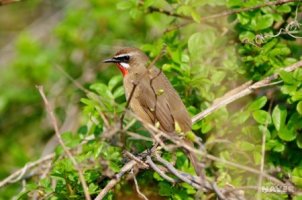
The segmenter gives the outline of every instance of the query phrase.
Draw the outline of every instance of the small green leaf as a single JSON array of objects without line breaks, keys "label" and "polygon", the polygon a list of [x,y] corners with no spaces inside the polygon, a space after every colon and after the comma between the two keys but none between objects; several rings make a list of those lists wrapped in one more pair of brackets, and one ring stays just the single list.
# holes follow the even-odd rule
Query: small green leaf
[{"label": "small green leaf", "polygon": [[272,15],[270,14],[267,14],[263,15],[257,15],[257,16],[252,18],[251,23],[251,28],[256,31],[263,30],[267,28],[271,27],[274,21],[274,19]]},{"label": "small green leaf", "polygon": [[190,53],[192,57],[197,58],[198,56],[198,58],[203,55],[207,52],[211,51],[212,48],[215,42],[216,38],[215,32],[211,29],[208,29],[202,32],[198,32],[190,36],[189,40],[188,41],[188,48]]},{"label": "small green leaf", "polygon": [[302,101],[299,101],[296,107],[296,109],[301,116],[302,114]]},{"label": "small green leaf", "polygon": [[203,120],[202,122],[201,129],[203,134],[204,134],[210,131],[213,127],[213,126],[210,121],[206,120]]},{"label": "small green leaf", "polygon": [[295,167],[297,168],[293,168],[295,169],[293,170],[291,179],[294,184],[300,187],[302,186],[302,167]]},{"label": "small green leaf", "polygon": [[191,15],[191,16],[195,22],[200,23],[200,19],[201,19],[200,15],[194,10],[192,10]]},{"label": "small green leaf", "polygon": [[258,123],[263,124],[270,124],[271,122],[271,118],[268,112],[267,112],[263,110],[258,110],[253,112],[253,117]]},{"label": "small green leaf", "polygon": [[278,140],[269,140],[266,144],[266,150],[271,150],[277,152],[283,152],[285,148],[284,144],[282,143]]},{"label": "small green leaf", "polygon": [[285,4],[284,4],[280,6],[277,6],[276,11],[277,9],[277,12],[283,13],[287,13],[291,12],[291,7],[289,5]]},{"label": "small green leaf", "polygon": [[266,104],[267,100],[266,96],[263,96],[259,98],[254,101],[249,105],[247,109],[249,110],[247,111],[252,111],[250,112],[255,111],[261,109]]},{"label": "small green leaf", "polygon": [[122,87],[117,88],[113,93],[113,96],[115,99],[120,97],[124,95],[124,88]]},{"label": "small green leaf", "polygon": [[117,9],[120,10],[126,10],[131,8],[132,6],[133,8],[133,4],[132,1],[119,1],[121,2],[117,3]]},{"label": "small green leaf", "polygon": [[278,131],[278,135],[282,140],[287,141],[292,141],[296,138],[296,134],[297,135],[295,130],[293,129],[289,129],[289,128],[285,126],[283,127]]},{"label": "small green leaf", "polygon": [[249,31],[243,31],[245,32],[241,32],[239,36],[239,38],[241,42],[252,41],[255,39],[255,34]]},{"label": "small green leaf", "polygon": [[111,78],[108,84],[109,91],[110,89],[112,91],[114,88],[115,87],[120,83],[121,83],[122,79],[122,76],[118,75],[119,76],[115,76]]},{"label": "small green leaf", "polygon": [[298,134],[297,136],[296,143],[299,148],[302,149],[302,134]]},{"label": "small green leaf", "polygon": [[300,68],[298,69],[293,72],[293,76],[296,80],[301,81],[302,81],[302,69]]},{"label": "small green leaf", "polygon": [[273,123],[277,131],[278,131],[283,127],[284,127],[287,115],[287,110],[282,106],[277,105],[274,109],[272,113],[272,117]]},{"label": "small green leaf", "polygon": [[255,150],[255,145],[251,143],[244,141],[239,141],[236,146],[239,148],[237,149],[240,149],[244,151],[250,151]]},{"label": "small green leaf", "polygon": [[287,72],[283,70],[282,69],[279,73],[279,74],[281,78],[284,82],[284,83],[289,84],[295,84],[296,82],[296,81],[293,76],[290,72]]}]

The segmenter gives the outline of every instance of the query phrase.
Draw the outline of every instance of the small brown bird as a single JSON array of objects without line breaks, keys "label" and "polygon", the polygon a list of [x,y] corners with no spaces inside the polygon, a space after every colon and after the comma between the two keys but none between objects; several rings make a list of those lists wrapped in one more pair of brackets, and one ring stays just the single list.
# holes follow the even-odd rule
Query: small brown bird
[{"label": "small brown bird", "polygon": [[[175,133],[176,127],[180,128],[182,132],[186,132],[191,131],[192,121],[181,99],[176,91],[166,77],[163,72],[154,66],[148,66],[150,62],[149,58],[140,50],[136,48],[124,48],[117,52],[114,57],[103,61],[106,63],[115,63],[122,73],[124,78],[124,87],[127,100],[135,86],[129,106],[136,115],[140,117],[143,122],[159,126],[159,129],[169,134]],[[189,154],[190,159],[195,169],[198,169],[197,164],[197,159],[193,154]],[[185,141],[191,145],[194,145],[189,140]]]}]

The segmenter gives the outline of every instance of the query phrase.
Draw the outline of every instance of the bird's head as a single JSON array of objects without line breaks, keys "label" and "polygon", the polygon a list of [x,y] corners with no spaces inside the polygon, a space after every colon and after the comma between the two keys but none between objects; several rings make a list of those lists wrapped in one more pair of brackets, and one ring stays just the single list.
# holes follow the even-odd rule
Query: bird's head
[{"label": "bird's head", "polygon": [[124,76],[128,75],[127,74],[137,70],[145,68],[148,62],[149,62],[149,58],[140,50],[136,48],[132,48],[128,47],[129,48],[124,48],[118,51],[112,58],[104,60],[103,62],[106,63],[115,63],[118,67]]}]

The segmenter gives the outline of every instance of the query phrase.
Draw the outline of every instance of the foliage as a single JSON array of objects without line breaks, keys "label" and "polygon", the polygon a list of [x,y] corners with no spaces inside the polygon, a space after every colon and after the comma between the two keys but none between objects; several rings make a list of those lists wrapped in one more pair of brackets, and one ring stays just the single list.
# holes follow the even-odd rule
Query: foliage
[{"label": "foliage", "polygon": [[[16,57],[3,73],[3,77],[0,81],[0,126],[6,142],[0,142],[1,160],[6,166],[0,171],[1,177],[5,177],[14,165],[21,166],[34,157],[39,157],[39,151],[31,148],[41,147],[44,142],[51,137],[51,129],[44,121],[42,102],[34,86],[39,83],[45,85],[49,96],[56,107],[56,113],[62,125],[68,114],[68,105],[79,106],[82,110],[74,120],[77,130],[69,130],[62,134],[64,141],[75,153],[76,160],[80,163],[91,195],[95,197],[126,161],[122,154],[119,133],[110,135],[110,127],[118,126],[120,117],[125,109],[126,102],[122,85],[122,78],[115,68],[100,64],[100,59],[112,55],[116,46],[138,46],[153,59],[166,44],[166,53],[157,63],[179,93],[192,116],[207,108],[218,98],[222,96],[228,91],[248,80],[260,80],[274,73],[280,73],[280,83],[271,86],[215,112],[193,125],[194,134],[202,139],[208,152],[226,160],[259,169],[262,156],[262,136],[265,135],[265,169],[281,180],[291,181],[297,188],[302,188],[302,163],[300,158],[302,146],[302,69],[291,72],[281,71],[284,67],[294,63],[302,58],[296,33],[290,32],[299,30],[296,11],[301,11],[299,3],[289,3],[237,12],[231,15],[207,20],[205,17],[227,10],[249,8],[264,3],[259,0],[243,1],[239,0],[217,1],[206,0],[174,1],[152,0],[142,1],[110,1],[90,0],[69,6],[64,16],[53,32],[54,42],[38,41],[25,32],[20,35],[16,47]],[[49,173],[45,178],[31,178],[16,197],[26,199],[33,194],[48,199],[84,199],[84,193],[77,173],[69,159],[65,157],[61,147],[56,147],[56,156]],[[140,171],[137,177],[140,187],[147,194],[170,199],[194,199],[194,196],[210,196],[214,194],[201,194],[188,184],[180,183],[173,186],[152,170]],[[237,187],[258,185],[258,176],[222,163],[205,161],[205,170],[208,178],[216,181],[219,187],[225,188],[229,185]],[[181,170],[193,174],[193,170],[185,153],[181,151],[164,152],[163,156]],[[114,199],[124,195],[131,195],[135,190],[127,179],[122,179],[115,189],[107,194],[106,199]],[[127,137],[126,148],[136,154],[150,147],[152,143]],[[19,193],[21,185],[15,184],[1,190],[3,199]],[[137,122],[128,130],[150,138],[149,133],[143,129],[140,123]],[[60,67],[86,88],[84,89],[68,79]],[[154,7],[160,10],[169,10],[178,16],[166,14],[162,12],[151,12]],[[278,195],[265,192],[263,199],[274,199]],[[246,197],[254,197],[255,191],[245,190]],[[123,125],[131,123],[132,118],[127,115]],[[263,186],[270,186],[274,183],[263,179]],[[288,199],[288,195],[284,194],[278,198]]]}]

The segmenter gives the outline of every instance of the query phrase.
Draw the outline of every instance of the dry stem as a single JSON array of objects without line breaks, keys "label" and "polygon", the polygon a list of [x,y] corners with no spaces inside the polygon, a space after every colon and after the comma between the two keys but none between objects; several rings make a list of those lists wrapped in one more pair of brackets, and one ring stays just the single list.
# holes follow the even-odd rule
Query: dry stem
[{"label": "dry stem", "polygon": [[37,86],[37,88],[44,102],[52,124],[57,138],[65,153],[71,161],[73,163],[74,167],[78,172],[80,181],[82,185],[84,191],[85,197],[86,200],[91,200],[90,193],[89,195],[88,187],[85,180],[83,173],[80,168],[80,167],[75,159],[65,144],[62,138],[61,139],[61,134],[60,134],[56,118],[50,104],[49,103],[44,92],[43,86]]}]

